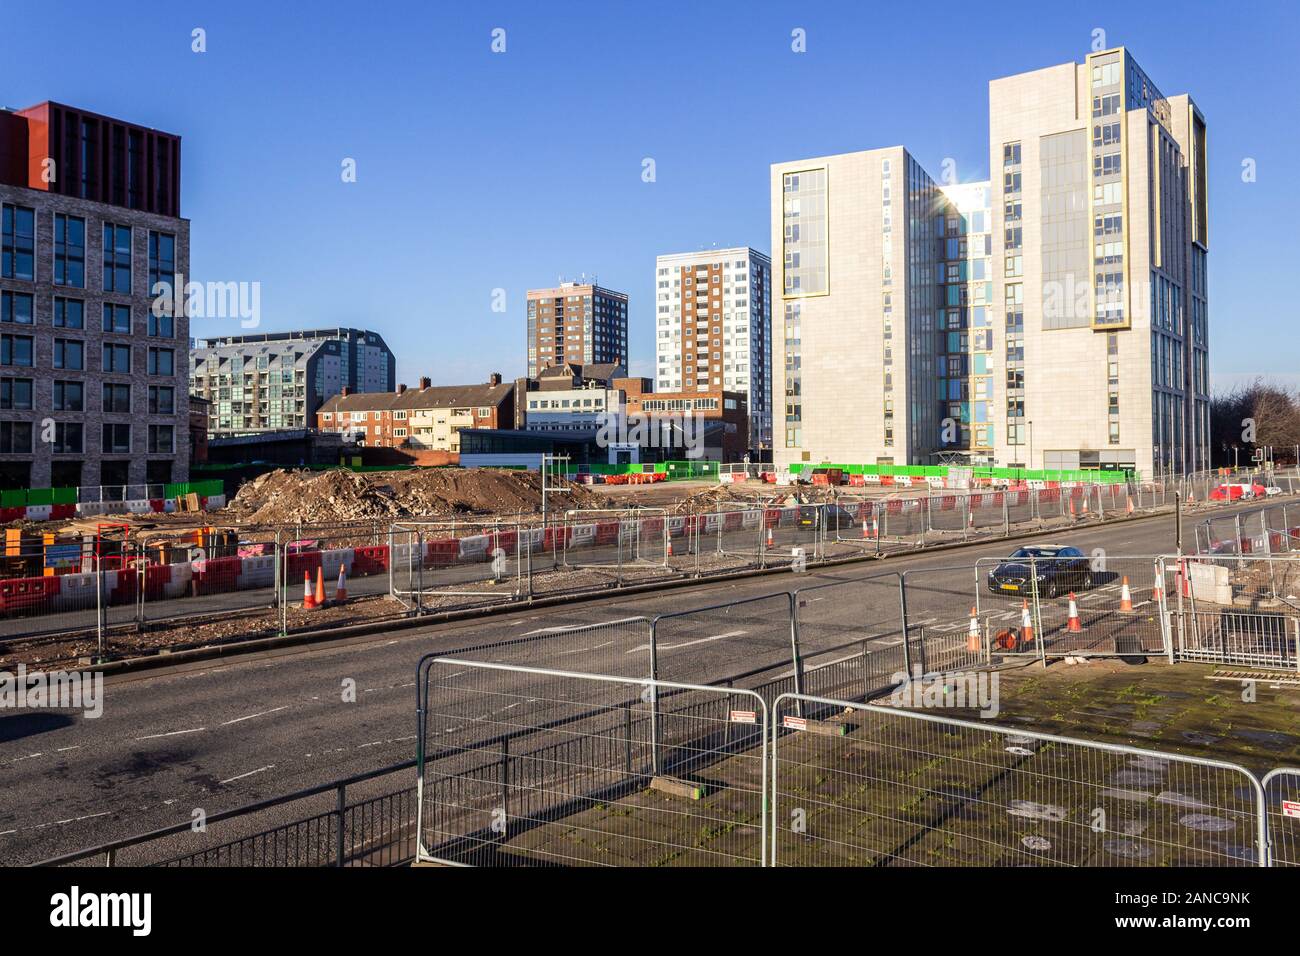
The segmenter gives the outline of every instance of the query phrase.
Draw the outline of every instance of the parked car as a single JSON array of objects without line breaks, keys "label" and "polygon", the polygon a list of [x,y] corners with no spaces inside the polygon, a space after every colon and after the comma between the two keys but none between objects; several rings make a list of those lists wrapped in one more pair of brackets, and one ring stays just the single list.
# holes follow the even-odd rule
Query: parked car
[{"label": "parked car", "polygon": [[986,582],[989,590],[994,593],[1030,595],[1035,587],[1031,575],[1031,558],[1039,595],[1050,599],[1070,590],[1082,590],[1092,587],[1093,579],[1090,561],[1078,548],[1058,545],[1022,546],[988,573]]}]

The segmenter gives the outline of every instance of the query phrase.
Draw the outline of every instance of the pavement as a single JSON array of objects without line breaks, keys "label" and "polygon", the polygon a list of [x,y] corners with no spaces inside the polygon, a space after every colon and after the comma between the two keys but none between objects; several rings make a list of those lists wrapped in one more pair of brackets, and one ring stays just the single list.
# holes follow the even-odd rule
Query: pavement
[{"label": "pavement", "polygon": [[[209,814],[411,759],[415,752],[415,668],[422,655],[494,646],[475,655],[493,660],[548,659],[546,666],[612,674],[638,673],[645,648],[598,633],[563,636],[563,653],[536,642],[541,631],[691,610],[812,585],[857,581],[907,569],[911,626],[964,628],[975,595],[975,559],[1006,556],[1016,543],[993,542],[948,552],[912,554],[822,571],[765,576],[636,595],[610,597],[495,616],[118,677],[105,682],[104,714],[95,720],[69,711],[29,711],[0,715],[0,864],[23,864],[191,819],[197,809]],[[683,621],[679,632],[662,631],[661,677],[703,684],[741,668],[776,664],[788,657],[788,628],[780,627],[781,598],[754,602],[751,612]],[[891,579],[811,593],[823,634],[808,639],[830,648],[846,634],[877,643],[896,642],[897,585]],[[1058,539],[1090,553],[1099,548],[1111,555],[1146,555],[1173,551],[1173,517],[1063,530]],[[1014,618],[1019,602],[984,611]],[[1203,514],[1184,518],[1184,539]],[[500,642],[534,638],[502,649]]]}]

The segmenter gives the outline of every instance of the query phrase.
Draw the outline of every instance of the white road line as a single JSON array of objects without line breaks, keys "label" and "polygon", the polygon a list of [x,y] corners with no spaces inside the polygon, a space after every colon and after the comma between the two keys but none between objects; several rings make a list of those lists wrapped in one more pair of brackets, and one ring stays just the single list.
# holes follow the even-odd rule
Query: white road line
[{"label": "white road line", "polygon": [[[677,649],[707,643],[714,641],[747,634],[747,630],[738,630],[705,638],[673,644],[661,644],[657,646],[659,650]],[[645,643],[624,653],[630,654],[650,650],[650,645]]]},{"label": "white road line", "polygon": [[138,741],[143,740],[154,739],[201,732],[207,729],[204,727],[190,729],[144,736],[133,738]]},{"label": "white road line", "polygon": [[226,726],[258,717],[267,715],[287,709],[289,704],[266,711],[252,714],[230,720],[222,723],[220,726]]},{"label": "white road line", "polygon": [[227,784],[253,775],[274,768],[275,765],[269,765],[223,780],[219,781],[219,784]]}]

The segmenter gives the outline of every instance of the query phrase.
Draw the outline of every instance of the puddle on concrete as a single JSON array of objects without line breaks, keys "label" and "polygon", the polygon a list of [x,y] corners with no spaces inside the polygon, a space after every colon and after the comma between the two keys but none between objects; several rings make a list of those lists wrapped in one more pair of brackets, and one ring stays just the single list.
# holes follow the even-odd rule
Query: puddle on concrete
[{"label": "puddle on concrete", "polygon": [[1127,840],[1110,840],[1103,844],[1105,851],[1111,855],[1125,859],[1148,859],[1152,854],[1151,850],[1137,841]]},{"label": "puddle on concrete", "polygon": [[1065,808],[1030,801],[1014,800],[1009,803],[1009,814],[1022,817],[1058,822],[1064,819],[1068,812]]},{"label": "puddle on concrete", "polygon": [[1209,814],[1188,814],[1179,818],[1179,824],[1194,830],[1206,832],[1220,832],[1235,829],[1235,824],[1231,821]]}]

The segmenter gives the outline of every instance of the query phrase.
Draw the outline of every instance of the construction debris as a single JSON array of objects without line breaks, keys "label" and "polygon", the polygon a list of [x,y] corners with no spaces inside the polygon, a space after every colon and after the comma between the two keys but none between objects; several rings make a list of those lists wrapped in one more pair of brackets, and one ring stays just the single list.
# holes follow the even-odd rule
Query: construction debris
[{"label": "construction debris", "polygon": [[[538,513],[541,507],[541,475],[526,471],[475,469],[433,469],[364,473],[336,469],[322,472],[276,470],[244,484],[225,510],[214,515],[215,522],[234,520],[242,524],[322,523],[363,519],[476,514],[505,515]],[[548,492],[548,509],[605,507],[609,499],[574,483],[562,482],[563,493]]]}]

